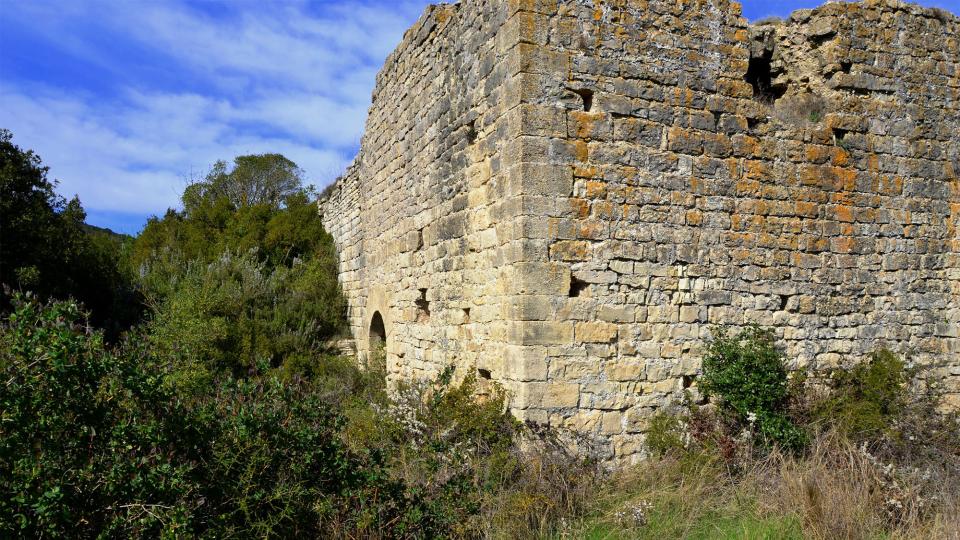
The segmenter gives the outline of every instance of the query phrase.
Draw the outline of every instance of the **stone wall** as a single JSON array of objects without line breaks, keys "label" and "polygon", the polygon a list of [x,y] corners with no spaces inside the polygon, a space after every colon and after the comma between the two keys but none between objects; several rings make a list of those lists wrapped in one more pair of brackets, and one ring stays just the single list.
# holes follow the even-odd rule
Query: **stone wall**
[{"label": "stone wall", "polygon": [[512,265],[524,248],[518,241],[523,221],[508,186],[517,160],[509,144],[520,122],[518,114],[519,93],[513,75],[519,59],[511,54],[513,11],[505,3],[480,0],[466,5],[431,6],[405,37],[379,74],[360,155],[320,205],[325,225],[334,236],[340,253],[341,281],[349,303],[350,324],[362,357],[370,351],[370,325],[377,313],[384,320],[390,373],[400,377],[430,377],[449,364],[481,366],[486,376],[495,368],[500,377],[510,319],[503,312],[504,298],[513,293]]},{"label": "stone wall", "polygon": [[430,9],[405,38],[380,75],[360,157],[321,208],[341,251],[341,277],[349,298],[354,333],[364,345],[374,310],[387,319],[390,366],[394,374],[427,375],[450,363],[498,381],[510,391],[516,416],[593,435],[609,460],[629,461],[640,455],[643,432],[651,412],[695,389],[701,345],[713,326],[757,324],[774,329],[796,366],[821,369],[856,361],[882,345],[934,366],[957,400],[960,389],[960,83],[960,23],[953,15],[888,0],[832,4],[795,13],[788,21],[751,28],[727,0],[468,0]]}]

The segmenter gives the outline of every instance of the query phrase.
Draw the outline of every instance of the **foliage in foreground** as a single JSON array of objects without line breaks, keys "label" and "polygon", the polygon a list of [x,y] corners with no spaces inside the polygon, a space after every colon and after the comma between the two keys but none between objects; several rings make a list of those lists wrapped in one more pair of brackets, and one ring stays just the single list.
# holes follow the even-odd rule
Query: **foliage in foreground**
[{"label": "foliage in foreground", "polygon": [[[284,381],[271,377],[241,380],[223,376],[212,392],[181,394],[172,364],[134,339],[115,349],[105,346],[101,334],[90,330],[76,303],[42,304],[21,298],[0,331],[0,536],[156,537],[160,536],[418,538],[494,535],[491,524],[513,531],[546,532],[558,514],[583,506],[585,497],[555,488],[596,478],[594,467],[531,435],[522,449],[523,428],[504,412],[502,394],[492,391],[486,400],[475,400],[476,380],[453,383],[449,370],[431,384],[410,385],[391,398],[376,373],[352,373],[353,388],[347,393],[330,393],[335,384],[317,380]],[[510,514],[500,513],[502,500],[525,501],[527,506]],[[533,489],[551,488],[556,498],[538,499]],[[342,363],[327,373],[340,378],[349,368]]]}]

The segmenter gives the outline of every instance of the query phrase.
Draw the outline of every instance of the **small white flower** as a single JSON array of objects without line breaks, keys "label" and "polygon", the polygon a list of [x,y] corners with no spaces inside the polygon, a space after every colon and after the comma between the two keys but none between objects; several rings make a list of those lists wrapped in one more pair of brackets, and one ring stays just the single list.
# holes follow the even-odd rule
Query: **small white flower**
[{"label": "small white flower", "polygon": [[755,413],[751,412],[747,414],[747,420],[750,424],[754,424],[755,423],[757,419],[757,414]]}]

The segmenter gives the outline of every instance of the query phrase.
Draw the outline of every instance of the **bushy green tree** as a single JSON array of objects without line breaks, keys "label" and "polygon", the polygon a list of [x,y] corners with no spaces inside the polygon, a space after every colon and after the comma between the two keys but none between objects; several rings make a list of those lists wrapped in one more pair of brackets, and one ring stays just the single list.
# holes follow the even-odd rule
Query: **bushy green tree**
[{"label": "bushy green tree", "polygon": [[124,272],[121,262],[126,242],[123,237],[85,225],[86,214],[77,198],[67,201],[55,192],[56,182],[47,178],[48,169],[34,152],[16,146],[9,131],[0,129],[0,284],[23,290],[29,290],[43,297],[78,298],[92,311],[94,324],[106,328],[113,339],[140,316],[129,275]]},{"label": "bushy green tree", "polygon": [[324,230],[309,189],[300,185],[300,169],[280,155],[239,156],[230,172],[221,161],[204,180],[187,187],[183,195],[184,211],[170,211],[161,219],[151,219],[133,247],[131,261],[154,317],[150,325],[153,344],[176,354],[182,361],[184,377],[202,383],[225,371],[233,376],[251,376],[282,367],[289,373],[297,366],[301,374],[311,372],[308,359],[318,359],[323,351],[321,345],[344,328],[346,304],[337,281],[337,258],[332,237]]}]

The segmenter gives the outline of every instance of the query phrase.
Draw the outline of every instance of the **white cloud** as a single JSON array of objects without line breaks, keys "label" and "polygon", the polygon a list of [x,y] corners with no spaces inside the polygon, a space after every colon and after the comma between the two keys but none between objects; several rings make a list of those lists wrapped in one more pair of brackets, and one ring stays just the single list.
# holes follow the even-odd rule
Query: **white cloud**
[{"label": "white cloud", "polygon": [[160,213],[169,206],[175,206],[186,179],[203,174],[214,161],[251,153],[281,152],[307,170],[308,178],[319,185],[329,181],[345,167],[351,156],[335,149],[336,145],[316,145],[300,142],[299,137],[263,136],[257,130],[238,130],[233,123],[239,115],[236,109],[225,102],[197,95],[135,94],[121,107],[104,107],[52,90],[24,93],[3,84],[0,88],[0,102],[3,106],[0,124],[12,130],[18,145],[36,150],[61,183],[59,191],[67,196],[78,194],[87,208],[132,213]]},{"label": "white cloud", "polygon": [[[18,145],[37,151],[61,183],[60,192],[67,196],[78,194],[86,207],[100,211],[151,214],[175,205],[187,177],[202,175],[214,161],[248,153],[281,152],[304,168],[310,181],[322,187],[346,167],[360,139],[375,76],[381,63],[428,2],[423,0],[379,4],[336,2],[315,7],[306,2],[260,3],[239,1],[200,5],[217,9],[217,16],[182,3],[137,1],[69,3],[42,1],[5,3],[4,25],[20,24],[64,54],[57,62],[79,62],[100,70],[109,79],[98,84],[4,78],[0,83],[0,127],[10,128]],[[140,54],[158,65],[136,65]]]}]

